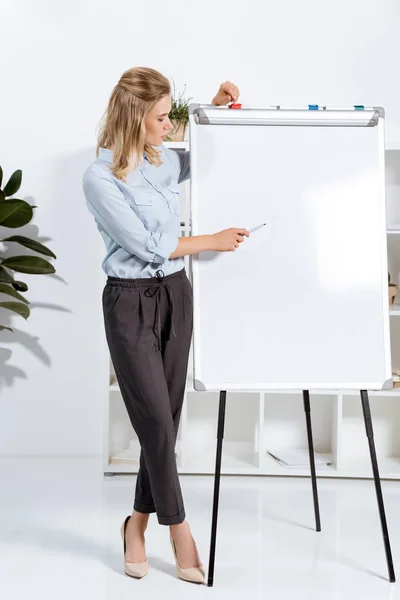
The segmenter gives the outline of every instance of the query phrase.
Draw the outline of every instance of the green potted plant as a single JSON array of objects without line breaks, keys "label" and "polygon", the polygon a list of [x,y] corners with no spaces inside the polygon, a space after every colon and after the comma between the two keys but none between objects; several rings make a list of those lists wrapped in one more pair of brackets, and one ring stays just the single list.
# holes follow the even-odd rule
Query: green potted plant
[{"label": "green potted plant", "polygon": [[186,129],[188,124],[189,118],[188,108],[191,98],[185,99],[186,83],[182,93],[177,95],[174,80],[173,82],[173,92],[171,100],[171,110],[169,115],[173,128],[166,139],[166,141],[183,141],[185,136]]},{"label": "green potted plant", "polygon": [[[12,272],[32,274],[48,274],[55,273],[54,267],[46,260],[36,256],[24,255],[6,256],[6,252],[0,249],[0,293],[12,297],[12,301],[0,301],[0,307],[14,312],[26,319],[30,316],[29,302],[20,292],[25,293],[28,289],[27,284],[22,281],[15,280]],[[13,173],[4,188],[2,188],[3,172],[0,166],[0,227],[13,229],[25,226],[30,222],[33,216],[33,210],[37,206],[32,206],[23,200],[11,197],[20,189],[22,178],[22,171],[18,170]],[[18,244],[36,252],[56,259],[55,254],[45,246],[36,241],[24,236],[18,235],[3,237],[3,231],[0,230],[0,241],[7,248],[11,244]],[[11,328],[0,325],[0,331],[6,329],[12,332]]]}]

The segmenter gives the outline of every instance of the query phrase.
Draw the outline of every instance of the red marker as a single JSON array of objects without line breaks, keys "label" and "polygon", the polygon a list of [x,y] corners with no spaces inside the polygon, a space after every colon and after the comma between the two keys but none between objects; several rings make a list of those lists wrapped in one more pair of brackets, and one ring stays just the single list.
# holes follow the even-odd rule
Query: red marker
[{"label": "red marker", "polygon": [[239,109],[243,106],[242,105],[241,103],[233,103],[229,105],[229,108],[234,109]]}]

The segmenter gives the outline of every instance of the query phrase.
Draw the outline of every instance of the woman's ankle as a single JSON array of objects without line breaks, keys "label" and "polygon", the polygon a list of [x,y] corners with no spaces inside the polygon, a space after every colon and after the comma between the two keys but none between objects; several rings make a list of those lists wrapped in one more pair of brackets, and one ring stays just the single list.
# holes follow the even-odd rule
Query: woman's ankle
[{"label": "woman's ankle", "polygon": [[132,524],[131,525],[137,529],[142,532],[144,532],[147,527],[150,515],[151,514],[145,513],[141,513],[137,511],[133,510],[130,521],[129,520],[128,526],[130,522]]},{"label": "woman's ankle", "polygon": [[171,535],[178,534],[188,530],[188,525],[186,520],[185,519],[182,523],[171,525],[169,527]]}]

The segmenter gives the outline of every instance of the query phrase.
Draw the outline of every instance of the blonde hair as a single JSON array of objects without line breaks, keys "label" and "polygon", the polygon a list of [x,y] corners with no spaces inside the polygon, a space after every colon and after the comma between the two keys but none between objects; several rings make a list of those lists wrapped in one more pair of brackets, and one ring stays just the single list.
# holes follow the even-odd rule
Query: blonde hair
[{"label": "blonde hair", "polygon": [[113,150],[113,159],[112,172],[118,179],[125,181],[128,172],[136,168],[146,152],[149,161],[156,166],[161,165],[160,154],[155,148],[145,143],[146,134],[144,121],[146,116],[161,98],[171,93],[171,88],[168,79],[156,70],[143,67],[135,67],[124,72],[113,90],[105,113],[101,121],[96,151],[97,157],[101,146]]}]

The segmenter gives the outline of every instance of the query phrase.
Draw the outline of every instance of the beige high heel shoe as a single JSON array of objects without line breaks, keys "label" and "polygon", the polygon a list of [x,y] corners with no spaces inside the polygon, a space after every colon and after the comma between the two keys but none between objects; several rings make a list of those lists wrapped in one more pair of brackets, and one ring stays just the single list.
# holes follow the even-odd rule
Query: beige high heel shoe
[{"label": "beige high heel shoe", "polygon": [[182,568],[179,564],[176,549],[175,542],[170,534],[170,540],[175,560],[177,571],[178,577],[186,581],[197,583],[203,583],[205,576],[205,572],[199,556],[198,551],[196,544],[195,544],[197,559],[199,566],[198,567]]},{"label": "beige high heel shoe", "polygon": [[124,568],[125,574],[135,578],[141,578],[148,574],[148,565],[147,561],[140,563],[128,562],[125,560],[126,548],[126,539],[125,537],[126,533],[126,529],[130,516],[128,516],[122,524],[121,529],[121,536],[123,541],[124,553]]}]

